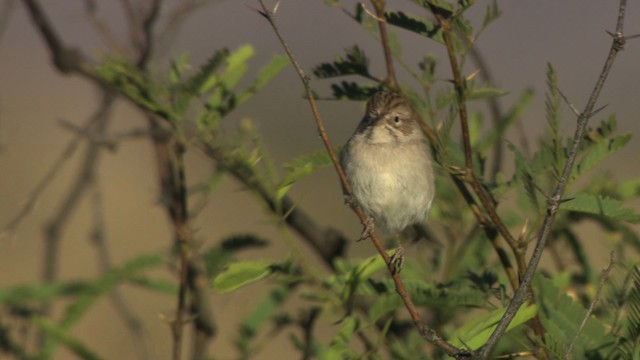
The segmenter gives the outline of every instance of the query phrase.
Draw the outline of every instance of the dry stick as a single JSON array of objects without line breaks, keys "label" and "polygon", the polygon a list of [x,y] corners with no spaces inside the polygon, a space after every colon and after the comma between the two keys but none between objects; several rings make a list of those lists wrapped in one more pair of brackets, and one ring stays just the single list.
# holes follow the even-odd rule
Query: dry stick
[{"label": "dry stick", "polygon": [[[343,187],[347,195],[351,195],[351,190],[343,170],[337,158],[327,134],[317,108],[313,94],[309,85],[310,80],[294,57],[292,52],[282,35],[274,19],[275,12],[266,8],[263,0],[258,0],[263,10],[258,12],[266,18],[278,38],[294,67],[304,86],[307,96],[318,131],[335,167]],[[422,321],[419,313],[409,296],[401,279],[375,232],[371,232],[370,238],[380,255],[384,260],[395,284],[396,288],[421,336],[434,344],[451,356],[459,357],[467,354],[440,337],[435,331],[427,326]],[[364,225],[367,218],[360,207],[355,207],[354,210]]]},{"label": "dry stick", "polygon": [[588,320],[596,305],[599,300],[600,294],[604,285],[610,274],[616,262],[616,258],[614,250],[610,254],[610,260],[608,265],[601,273],[601,278],[597,289],[593,299],[591,302],[583,319],[577,330],[575,335],[568,347],[565,353],[564,358],[565,360],[569,360],[571,352],[583,330]]},{"label": "dry stick", "polygon": [[393,57],[389,43],[388,33],[386,28],[385,13],[385,0],[371,0],[372,3],[376,12],[376,20],[378,24],[380,36],[382,42],[387,72],[387,76],[385,80],[386,85],[391,89],[395,91],[401,90],[396,78],[393,62]]},{"label": "dry stick", "polygon": [[520,287],[515,293],[503,317],[486,343],[475,355],[475,359],[487,359],[506,330],[521,305],[526,301],[530,294],[528,290],[541,257],[554,220],[557,214],[565,188],[571,172],[590,117],[593,109],[608,76],[610,70],[619,51],[623,50],[626,39],[623,34],[623,27],[626,4],[626,0],[620,0],[617,24],[610,51],[585,108],[578,118],[572,145],[564,168],[553,195],[548,199],[547,214],[544,219],[542,227],[538,235],[537,243],[524,276]]}]

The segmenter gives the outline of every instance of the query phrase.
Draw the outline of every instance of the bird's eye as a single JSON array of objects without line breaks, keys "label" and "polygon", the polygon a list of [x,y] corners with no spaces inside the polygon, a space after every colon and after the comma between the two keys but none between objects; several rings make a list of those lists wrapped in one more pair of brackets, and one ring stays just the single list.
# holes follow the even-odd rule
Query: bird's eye
[{"label": "bird's eye", "polygon": [[400,124],[400,120],[399,116],[396,115],[394,118],[394,123],[398,124],[399,122]]}]

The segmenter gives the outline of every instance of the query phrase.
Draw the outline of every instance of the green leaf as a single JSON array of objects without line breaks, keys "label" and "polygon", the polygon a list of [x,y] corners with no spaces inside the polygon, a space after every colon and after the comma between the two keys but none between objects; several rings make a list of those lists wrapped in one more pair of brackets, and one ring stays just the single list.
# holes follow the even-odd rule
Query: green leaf
[{"label": "green leaf", "polygon": [[34,325],[35,325],[51,338],[58,342],[59,342],[66,346],[70,351],[79,357],[86,360],[97,360],[102,359],[97,355],[91,349],[78,339],[69,334],[68,329],[63,326],[58,326],[52,322],[44,318],[39,317],[35,317],[31,319]]},{"label": "green leaf", "polygon": [[161,279],[156,279],[141,275],[131,275],[128,279],[129,282],[138,286],[154,291],[168,295],[176,295],[178,292],[178,288],[174,282],[169,281]]},{"label": "green leaf", "polygon": [[617,194],[624,200],[640,197],[640,177],[637,178],[625,181],[619,184],[616,189]]},{"label": "green leaf", "polygon": [[189,54],[185,53],[177,58],[171,60],[171,65],[170,67],[168,80],[171,87],[178,85],[180,83],[183,73],[188,69],[190,57]]},{"label": "green leaf", "polygon": [[374,94],[382,89],[381,85],[371,86],[363,85],[353,82],[342,81],[338,84],[332,84],[331,88],[333,92],[333,98],[337,100],[341,100],[345,99],[363,101],[367,100]]},{"label": "green leaf", "polygon": [[501,16],[501,12],[499,8],[496,0],[493,0],[487,7],[483,21],[482,26],[482,28],[485,28],[491,23]]},{"label": "green leaf", "polygon": [[213,283],[214,292],[215,291],[220,294],[230,292],[242,287],[253,283],[265,278],[274,273],[274,267],[275,263],[270,260],[258,260],[254,261],[236,262],[231,264],[228,268],[214,278]]},{"label": "green leaf", "polygon": [[[539,307],[539,315],[543,326],[547,332],[545,336],[545,343],[553,355],[557,357],[562,357],[568,345],[574,338],[581,323],[586,315],[586,309],[567,295],[567,291],[556,287],[553,281],[541,275],[534,277],[533,285],[537,303]],[[608,353],[607,347],[611,348],[615,343],[613,336],[607,332],[604,324],[594,316],[589,316],[581,334],[576,340],[574,351],[571,358],[585,358],[587,353],[591,354],[590,358],[604,358],[604,354]],[[599,357],[595,352],[602,351]]]},{"label": "green leaf", "polygon": [[47,284],[34,284],[18,285],[6,288],[0,288],[0,303],[15,305],[20,305],[30,301],[50,301],[59,297],[74,296],[85,292],[92,286],[87,282],[74,281],[70,282]]},{"label": "green leaf", "polygon": [[485,87],[483,88],[476,88],[470,89],[466,95],[467,100],[485,99],[496,98],[507,94],[510,92],[502,90],[489,87]]},{"label": "green leaf", "polygon": [[261,329],[265,327],[267,322],[275,318],[279,309],[286,300],[291,296],[292,292],[291,288],[285,285],[279,284],[268,293],[265,297],[261,299],[255,307],[245,316],[240,325],[240,329],[238,337],[235,342],[241,353],[248,355],[247,352],[251,350],[250,345],[250,341],[254,339]]},{"label": "green leaf", "polygon": [[209,58],[205,64],[201,66],[198,72],[188,79],[185,86],[188,90],[193,92],[199,96],[207,92],[217,84],[219,80],[216,74],[217,71],[227,58],[229,55],[228,49],[224,48],[219,50],[218,50]]},{"label": "green leaf", "polygon": [[353,316],[349,316],[341,320],[341,327],[339,333],[332,339],[330,346],[333,348],[341,348],[347,350],[349,342],[354,335],[356,331],[360,330],[360,326],[358,318]]},{"label": "green leaf", "polygon": [[316,77],[323,79],[351,75],[360,75],[366,78],[372,78],[369,72],[369,60],[362,49],[356,45],[354,45],[350,48],[345,49],[346,54],[346,58],[339,56],[333,63],[322,63],[314,68],[313,72]]},{"label": "green leaf", "polygon": [[611,155],[625,146],[631,138],[631,134],[624,134],[626,135],[619,136],[612,139],[604,139],[590,148],[585,156],[581,158],[581,159],[574,169],[574,177],[584,174],[600,163]]},{"label": "green leaf", "polygon": [[109,58],[99,65],[96,70],[98,75],[117,89],[124,95],[140,106],[168,121],[176,121],[179,117],[171,111],[171,109],[165,105],[166,101],[162,99],[162,94],[166,95],[166,90],[153,82],[151,78],[125,59],[115,58]]},{"label": "green leaf", "polygon": [[[455,330],[450,336],[450,343],[455,346],[460,347],[467,347],[473,350],[477,349],[484,345],[497,326],[498,323],[505,313],[506,308],[501,308],[480,316],[475,316],[461,327]],[[537,312],[537,307],[535,304],[531,305],[526,304],[521,306],[517,313],[507,328],[507,332],[533,318]]]},{"label": "green leaf", "polygon": [[563,203],[560,207],[561,210],[578,212],[603,216],[616,220],[626,221],[632,223],[640,223],[640,215],[636,213],[634,209],[623,207],[623,203],[617,200],[596,195],[587,194],[583,193],[579,193],[569,201]]},{"label": "green leaf", "polygon": [[255,53],[253,46],[247,44],[242,46],[230,54],[226,59],[226,69],[220,76],[220,81],[223,86],[224,91],[231,91],[237,84],[244,75],[248,69],[247,61],[253,57]]},{"label": "green leaf", "polygon": [[[159,266],[164,265],[165,261],[164,257],[158,254],[143,254],[130,260],[121,267],[110,271],[104,276],[89,284],[90,286],[87,290],[79,295],[77,299],[66,308],[62,319],[58,324],[61,329],[66,331],[79,321],[94,304],[103,296],[107,294],[118,285],[129,278],[146,269]],[[46,358],[52,355],[56,345],[56,340],[49,337],[40,350],[40,357]]]},{"label": "green leaf", "polygon": [[385,20],[390,24],[415,33],[432,39],[440,43],[444,44],[441,28],[436,24],[424,18],[414,15],[404,13],[404,12],[399,11],[397,12],[385,12]]},{"label": "green leaf", "polygon": [[253,86],[256,91],[261,89],[265,86],[286,67],[289,63],[289,58],[285,55],[274,55],[269,63],[261,68],[259,72],[255,82]]},{"label": "green leaf", "polygon": [[243,103],[265,86],[289,64],[289,57],[282,55],[277,55],[272,57],[270,62],[261,68],[253,84],[249,87],[239,92],[236,97],[234,106],[236,107]]},{"label": "green leaf", "polygon": [[[311,174],[318,170],[332,165],[332,161],[327,150],[321,150],[301,156],[284,165],[284,167],[288,172],[278,186],[276,192],[276,201],[279,202],[287,193],[294,183],[302,178]],[[333,149],[336,154],[340,154],[340,149]]]},{"label": "green leaf", "polygon": [[[520,117],[533,98],[534,93],[532,89],[527,89],[520,96],[513,107],[509,112],[488,135],[483,137],[480,139],[479,150],[483,153],[487,151],[501,139],[503,138],[506,132]],[[521,160],[525,160],[523,156]]]}]

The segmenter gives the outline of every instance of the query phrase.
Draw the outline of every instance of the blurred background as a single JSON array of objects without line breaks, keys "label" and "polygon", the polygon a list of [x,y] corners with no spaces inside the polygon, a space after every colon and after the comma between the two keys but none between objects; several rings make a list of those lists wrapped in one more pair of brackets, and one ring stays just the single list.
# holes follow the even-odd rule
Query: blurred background
[{"label": "blurred background", "polygon": [[[4,229],[20,212],[53,167],[61,169],[38,198],[35,207],[22,218],[17,227],[0,238],[0,287],[41,281],[44,229],[59,211],[80,168],[83,144],[60,167],[55,165],[75,135],[61,121],[82,126],[99,103],[95,87],[78,76],[63,76],[51,66],[49,53],[21,1],[0,0],[0,228]],[[535,89],[535,99],[523,117],[523,125],[532,146],[546,127],[544,100],[546,63],[552,62],[559,74],[560,89],[581,110],[609,51],[611,37],[604,30],[614,31],[618,2],[599,0],[547,0],[531,2],[499,1],[502,16],[481,35],[477,45],[493,73],[497,87],[511,92],[499,99],[506,109],[526,87]],[[171,226],[159,201],[159,187],[151,143],[146,138],[121,141],[114,151],[103,151],[98,167],[99,183],[105,204],[104,213],[108,242],[114,264],[120,264],[139,252],[170,251],[172,241]],[[256,51],[248,79],[273,55],[284,53],[268,23],[254,11],[257,0],[210,1],[190,14],[154,52],[154,68],[163,69],[170,59],[189,52],[193,66],[203,63],[216,49],[252,44]],[[248,120],[258,128],[278,165],[322,147],[299,81],[291,66],[286,68],[275,80],[227,118],[225,127],[232,131]],[[370,57],[373,69],[382,75],[384,63],[378,42],[337,7],[327,6],[324,1],[282,0],[277,15],[284,36],[306,71],[322,62],[331,61],[347,47],[357,43]],[[310,254],[294,234],[283,235],[272,216],[231,178],[224,179],[194,223],[197,241],[207,245],[233,234],[254,232],[272,240],[269,249],[243,254],[248,258],[270,257],[281,258],[293,247]],[[620,54],[596,107],[609,104],[592,122],[593,126],[613,111],[618,116],[618,133],[639,133],[640,95],[640,40],[631,40]],[[330,168],[300,182],[291,191],[298,204],[321,224],[334,226],[354,239],[360,232],[360,223],[343,204],[340,187],[334,172]],[[83,200],[63,230],[61,245],[60,278],[65,279],[93,278],[99,275],[95,249],[89,237],[92,215],[88,200]],[[74,333],[107,359],[126,358],[134,352],[131,340],[105,297],[75,328]],[[41,3],[64,42],[99,60],[107,46],[92,26],[81,1],[49,0]],[[123,294],[144,325],[155,359],[169,359],[171,346],[170,329],[158,317],[174,311],[175,298],[126,287]],[[218,359],[233,357],[234,320],[246,312],[262,290],[258,285],[213,299],[220,330],[212,347]],[[364,104],[354,102],[320,101],[320,112],[334,145],[344,144],[360,119]],[[596,171],[608,171],[620,179],[640,176],[638,157],[640,145],[635,137],[628,146]],[[398,30],[407,62],[413,66],[428,52],[440,57],[443,82],[451,77],[442,54],[429,40]],[[117,104],[108,128],[113,134],[145,128],[146,124],[136,109],[121,101]],[[118,1],[101,1],[96,12],[117,37],[127,38],[127,27]],[[196,185],[207,179],[215,164],[197,151],[187,152],[188,183]],[[640,3],[630,2],[627,10],[626,35],[640,33]],[[281,341],[266,345],[261,358],[288,358],[281,347],[288,341],[283,334]],[[376,251],[369,243],[363,242],[350,245],[350,254],[369,257]],[[388,1],[388,9],[420,13],[420,9],[408,1]],[[469,16],[478,25],[488,1],[479,1]],[[566,108],[562,126],[567,134],[573,133],[575,119]],[[313,90],[323,95],[330,95],[329,81],[312,81]],[[165,0],[160,14],[161,19],[180,3],[176,0]],[[352,11],[357,1],[339,1],[345,9]],[[605,263],[609,251],[604,251],[593,260]],[[61,349],[55,358],[66,359],[70,355]],[[473,64],[467,64],[466,75],[473,71]],[[321,263],[309,254],[311,263]]]}]

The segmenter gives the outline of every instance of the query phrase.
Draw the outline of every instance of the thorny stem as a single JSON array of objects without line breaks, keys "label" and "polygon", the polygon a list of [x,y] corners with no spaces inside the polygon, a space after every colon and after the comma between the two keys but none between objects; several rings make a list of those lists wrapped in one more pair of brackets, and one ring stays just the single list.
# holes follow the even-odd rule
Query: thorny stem
[{"label": "thorny stem", "polygon": [[[454,84],[457,95],[458,109],[462,133],[465,159],[465,172],[462,176],[464,181],[470,184],[492,222],[499,232],[505,238],[515,255],[519,254],[521,251],[515,239],[511,234],[498,215],[496,211],[494,201],[484,188],[473,172],[473,159],[471,146],[465,97],[465,81],[460,71],[460,68],[453,47],[453,42],[451,38],[451,23],[436,11],[438,10],[431,8],[434,14],[443,31],[442,32],[452,70],[454,77]],[[516,256],[520,276],[525,266],[523,256]]]},{"label": "thorny stem", "polygon": [[577,124],[572,143],[566,162],[553,194],[548,200],[547,211],[542,227],[538,235],[537,242],[520,286],[514,295],[503,317],[485,345],[475,354],[474,359],[486,359],[490,355],[520,307],[531,294],[528,290],[541,257],[552,226],[560,206],[561,200],[576,159],[578,150],[583,138],[586,128],[594,107],[618,53],[623,49],[626,40],[623,34],[623,28],[626,5],[626,0],[620,0],[617,24],[610,51],[587,103],[584,109],[577,119]]},{"label": "thorny stem", "polygon": [[[309,84],[309,79],[296,59],[280,31],[275,21],[275,11],[268,9],[263,0],[259,0],[262,10],[258,12],[266,18],[279,40],[292,63],[305,89],[307,96],[318,131],[329,154],[347,196],[351,195],[351,190],[345,174],[338,160],[324,127],[324,125],[319,114],[311,88]],[[371,232],[370,237],[373,244],[385,262],[393,280],[397,291],[404,303],[410,316],[422,337],[434,344],[451,356],[458,357],[464,357],[467,353],[455,347],[439,336],[435,331],[424,324],[418,311],[409,296],[403,282],[395,268],[394,264],[391,263],[390,258],[375,232]],[[363,224],[367,218],[363,211],[360,207],[355,207],[354,210]]]}]

